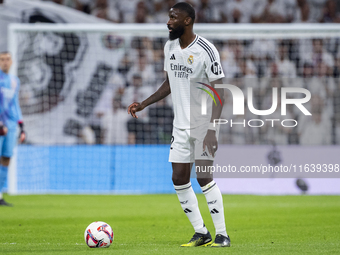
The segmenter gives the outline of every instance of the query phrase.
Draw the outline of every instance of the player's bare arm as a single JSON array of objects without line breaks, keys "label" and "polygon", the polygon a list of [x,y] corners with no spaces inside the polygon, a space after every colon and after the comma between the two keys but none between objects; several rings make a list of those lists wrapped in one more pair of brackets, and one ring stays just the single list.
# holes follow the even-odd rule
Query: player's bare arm
[{"label": "player's bare arm", "polygon": [[170,86],[167,74],[166,77],[166,78],[158,90],[153,94],[142,102],[141,103],[135,102],[131,104],[128,108],[128,114],[131,114],[131,116],[137,119],[138,117],[136,114],[136,112],[142,111],[143,109],[152,104],[159,101],[167,96],[171,93]]},{"label": "player's bare arm", "polygon": [[[214,155],[218,148],[218,144],[216,136],[216,130],[208,129],[208,130],[203,142],[203,149],[205,150],[206,146],[211,155],[214,156]],[[215,105],[213,102],[212,110],[212,114],[211,118],[210,123],[214,123],[214,119],[218,119],[220,118],[224,102],[224,98],[223,93],[224,93],[223,89],[216,89],[217,93],[222,96],[221,97],[222,105],[220,104]],[[211,86],[215,88],[215,84],[222,84],[222,79],[218,79],[218,80],[211,82]]]}]

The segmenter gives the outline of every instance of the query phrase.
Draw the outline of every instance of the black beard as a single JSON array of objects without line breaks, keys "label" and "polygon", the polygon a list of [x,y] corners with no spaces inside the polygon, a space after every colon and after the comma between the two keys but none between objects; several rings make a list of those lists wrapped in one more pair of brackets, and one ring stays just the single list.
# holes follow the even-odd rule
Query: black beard
[{"label": "black beard", "polygon": [[174,40],[180,38],[184,33],[184,27],[182,26],[177,27],[176,29],[172,29],[172,32],[169,32],[169,38],[170,40]]}]

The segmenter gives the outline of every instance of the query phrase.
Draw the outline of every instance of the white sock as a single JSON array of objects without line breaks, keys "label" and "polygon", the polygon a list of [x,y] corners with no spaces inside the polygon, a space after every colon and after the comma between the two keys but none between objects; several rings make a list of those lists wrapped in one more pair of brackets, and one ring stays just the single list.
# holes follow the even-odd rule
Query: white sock
[{"label": "white sock", "polygon": [[199,210],[197,198],[192,188],[191,183],[190,181],[189,183],[188,183],[184,185],[174,185],[177,195],[182,207],[188,218],[195,230],[195,232],[199,233],[206,234],[208,231],[203,222],[203,220],[201,214]]},{"label": "white sock", "polygon": [[0,194],[0,199],[3,199],[3,195],[1,191]]},{"label": "white sock", "polygon": [[215,228],[216,232],[216,235],[219,234],[226,236],[227,236],[225,221],[224,214],[223,201],[221,193],[215,181],[211,181],[211,182],[203,187],[201,187],[204,194],[206,198],[211,216],[214,223]]}]

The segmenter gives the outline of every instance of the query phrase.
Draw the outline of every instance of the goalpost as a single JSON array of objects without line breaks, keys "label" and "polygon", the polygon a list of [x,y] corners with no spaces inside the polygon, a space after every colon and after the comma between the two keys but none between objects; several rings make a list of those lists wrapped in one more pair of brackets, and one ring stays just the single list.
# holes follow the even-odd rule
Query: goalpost
[{"label": "goalpost", "polygon": [[[163,79],[163,48],[168,36],[166,24],[10,24],[9,29],[8,44],[14,60],[11,73],[18,76],[21,81],[20,101],[29,143],[18,147],[11,164],[9,178],[9,194],[51,193],[161,193],[172,192],[172,185],[168,182],[171,170],[167,164],[168,146],[171,136],[171,101],[166,101],[141,114],[141,123],[133,123],[126,113],[126,104],[144,97],[158,87]],[[340,26],[331,24],[245,24],[241,25],[221,24],[195,24],[194,32],[212,41],[219,51],[227,82],[235,82],[244,92],[249,86],[254,88],[254,95],[257,108],[268,107],[270,78],[280,86],[305,87],[320,101],[315,103],[324,124],[325,132],[312,139],[314,145],[324,145],[339,144],[340,138],[339,76],[340,64]],[[299,129],[287,132],[278,128],[259,131],[248,126],[243,130],[229,128],[221,130],[221,143],[246,146],[277,145],[308,144],[308,140]],[[303,119],[295,108],[286,119],[297,119],[302,128],[314,125]],[[231,112],[226,108],[222,118],[231,119]],[[143,87],[133,90],[142,81]],[[260,119],[247,115],[245,119]],[[157,169],[166,169],[163,173]]]}]

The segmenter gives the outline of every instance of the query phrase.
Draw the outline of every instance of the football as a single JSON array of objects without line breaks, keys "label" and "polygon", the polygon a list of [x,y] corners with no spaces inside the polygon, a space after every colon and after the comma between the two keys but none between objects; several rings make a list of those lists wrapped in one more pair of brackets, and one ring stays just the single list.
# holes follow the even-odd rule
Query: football
[{"label": "football", "polygon": [[113,240],[113,233],[112,229],[110,225],[104,222],[100,221],[98,221],[91,223],[86,229],[84,235],[86,244],[91,248],[106,248],[110,246],[112,244]]}]

